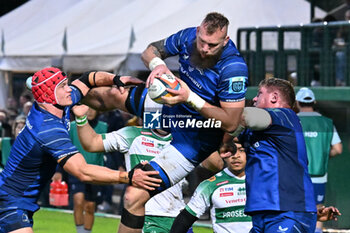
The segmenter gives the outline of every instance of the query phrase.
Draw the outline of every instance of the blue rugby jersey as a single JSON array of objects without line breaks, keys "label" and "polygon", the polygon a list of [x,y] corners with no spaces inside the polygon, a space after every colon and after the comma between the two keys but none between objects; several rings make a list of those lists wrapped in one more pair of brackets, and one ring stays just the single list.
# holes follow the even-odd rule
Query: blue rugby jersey
[{"label": "blue rugby jersey", "polygon": [[[195,67],[190,64],[191,53],[195,42],[196,34],[196,28],[192,27],[180,31],[168,37],[165,41],[165,48],[167,53],[172,56],[179,55],[180,69],[179,67],[180,78],[188,85],[191,90],[200,96],[209,103],[216,106],[220,106],[220,101],[225,102],[236,102],[244,100],[248,82],[248,70],[245,62],[231,40],[227,43],[218,62],[214,67],[206,69],[200,69]],[[205,159],[212,151],[216,150],[221,142],[223,132],[217,129],[203,130],[204,129],[186,130],[176,128],[172,128],[171,132],[173,136],[172,144],[188,159],[195,165]],[[184,114],[192,115],[196,119],[205,119],[196,111],[184,103],[170,108],[165,106],[162,113],[171,115]]]},{"label": "blue rugby jersey", "polygon": [[247,155],[246,176],[246,185],[247,199],[245,211],[252,214],[256,211],[264,211],[268,210],[277,211],[293,211],[316,212],[316,205],[313,194],[313,188],[307,166],[308,162],[306,148],[301,125],[298,117],[293,110],[286,108],[281,108],[277,109],[266,109],[269,113],[272,119],[272,124],[266,130],[258,131],[246,130],[240,137],[246,150]]},{"label": "blue rugby jersey", "polygon": [[81,97],[80,91],[71,85],[72,90],[71,94],[73,105],[66,107],[65,106],[63,118],[59,118],[51,114],[45,110],[39,107],[37,103],[35,102],[28,115],[25,126],[16,139],[12,147],[8,161],[4,169],[0,175],[0,202],[2,206],[2,210],[17,208],[25,209],[31,211],[36,211],[40,207],[35,203],[39,197],[41,190],[50,179],[55,172],[57,164],[57,160],[68,155],[78,153],[77,149],[72,143],[68,133],[70,122],[69,116],[71,107],[75,104],[80,101]]}]

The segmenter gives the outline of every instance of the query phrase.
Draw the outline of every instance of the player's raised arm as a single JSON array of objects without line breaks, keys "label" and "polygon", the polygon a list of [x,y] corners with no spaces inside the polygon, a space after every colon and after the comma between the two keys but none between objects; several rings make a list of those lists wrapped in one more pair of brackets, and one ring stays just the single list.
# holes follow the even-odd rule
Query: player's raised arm
[{"label": "player's raised arm", "polygon": [[95,87],[108,86],[116,85],[120,90],[122,93],[124,90],[123,86],[124,87],[125,85],[142,83],[142,81],[136,78],[129,76],[122,76],[102,71],[94,71],[90,72],[84,72],[80,78],[73,81],[72,84],[73,85],[77,86],[81,91],[84,96],[86,95],[89,90]]},{"label": "player's raised arm", "polygon": [[164,46],[165,40],[165,39],[154,42],[152,43],[151,43],[141,55],[141,58],[145,65],[147,67],[152,71],[149,76],[146,83],[146,87],[149,87],[153,82],[154,77],[157,76],[161,76],[161,75],[166,73],[168,74],[172,74],[166,64],[163,60],[164,59],[170,56],[166,51]]}]

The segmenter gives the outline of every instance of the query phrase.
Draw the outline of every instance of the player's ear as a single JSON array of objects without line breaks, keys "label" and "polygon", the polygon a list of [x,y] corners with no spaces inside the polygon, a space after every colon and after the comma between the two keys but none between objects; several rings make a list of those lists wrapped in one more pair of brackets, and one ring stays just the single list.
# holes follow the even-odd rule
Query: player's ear
[{"label": "player's ear", "polygon": [[278,92],[275,92],[275,91],[271,93],[271,98],[270,99],[271,103],[276,104],[278,102],[279,98]]},{"label": "player's ear", "polygon": [[230,38],[229,36],[226,36],[224,43],[224,45],[225,47],[228,42]]}]

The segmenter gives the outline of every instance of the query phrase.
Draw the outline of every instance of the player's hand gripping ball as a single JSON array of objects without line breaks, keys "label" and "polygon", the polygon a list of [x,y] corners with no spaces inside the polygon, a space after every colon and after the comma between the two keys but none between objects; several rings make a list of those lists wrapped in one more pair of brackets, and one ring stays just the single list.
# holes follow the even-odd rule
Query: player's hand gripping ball
[{"label": "player's hand gripping ball", "polygon": [[149,88],[148,93],[151,99],[158,103],[163,103],[163,101],[161,98],[162,96],[167,97],[172,97],[173,95],[166,90],[167,88],[171,89],[178,90],[181,88],[180,84],[176,79],[175,77],[169,74],[163,74],[163,75],[155,77],[155,78]]}]

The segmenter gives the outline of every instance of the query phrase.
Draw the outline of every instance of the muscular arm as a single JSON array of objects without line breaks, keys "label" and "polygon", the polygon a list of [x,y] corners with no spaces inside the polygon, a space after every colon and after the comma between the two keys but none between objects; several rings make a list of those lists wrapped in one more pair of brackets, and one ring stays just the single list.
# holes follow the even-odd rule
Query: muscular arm
[{"label": "muscular arm", "polygon": [[73,175],[83,182],[86,182],[98,184],[105,184],[124,183],[129,183],[128,173],[109,169],[110,168],[95,165],[87,164],[82,154],[78,153],[68,159],[64,166],[63,165],[64,170]]},{"label": "muscular arm", "polygon": [[240,117],[243,111],[243,109],[245,105],[245,101],[243,100],[244,101],[234,102],[220,102],[221,107],[217,107],[206,102],[202,109],[198,112],[206,118],[213,118],[219,121],[221,121],[221,128],[227,132],[231,132],[235,130],[237,127],[239,123]]},{"label": "muscular arm", "polygon": [[141,58],[144,63],[146,67],[149,67],[149,63],[154,57],[158,57],[162,59],[164,59],[168,57],[169,56],[165,51],[164,42],[165,44],[165,39],[164,39],[162,40],[161,40],[151,43],[141,55]]},{"label": "muscular arm", "polygon": [[80,142],[84,149],[85,150],[89,152],[102,152],[106,151],[104,149],[102,136],[101,134],[97,134],[94,130],[90,125],[89,123],[84,124],[86,125],[80,126],[76,126]]},{"label": "muscular arm", "polygon": [[[128,95],[128,88],[113,86],[116,84],[120,85],[115,77],[117,76],[111,73],[100,71],[95,72],[91,72],[87,74],[86,78],[83,78],[84,75],[79,79],[73,81],[72,84],[78,87],[84,96],[82,102],[87,105],[97,110],[102,111],[106,111],[111,110],[116,108],[121,110],[126,111],[125,105],[125,101]],[[143,82],[136,78],[129,76],[121,76],[119,81],[126,85],[133,84],[139,84]]]},{"label": "muscular arm", "polygon": [[153,83],[153,79],[157,76],[159,76],[166,73],[168,74],[172,74],[162,59],[164,59],[170,56],[170,55],[166,53],[164,45],[166,39],[162,39],[164,40],[157,41],[150,44],[143,53],[142,52],[141,58],[145,65],[147,67],[152,71],[149,76],[146,82],[146,87],[148,87]]},{"label": "muscular arm", "polygon": [[90,89],[89,85],[93,87],[106,86],[111,86],[114,84],[113,81],[115,74],[109,73],[107,72],[98,71],[94,72],[90,72],[86,81],[89,84],[84,83],[81,79],[77,79],[72,82],[72,84],[78,87],[84,96],[87,94]]},{"label": "muscular arm", "polygon": [[[67,160],[63,167],[63,169],[76,177],[83,182],[87,182],[97,184],[104,184],[125,183],[129,183],[129,172],[119,171],[113,170],[106,167],[99,166],[90,164],[87,164],[82,154],[78,153],[73,156]],[[135,169],[132,178],[132,185],[137,187],[150,190],[154,190],[154,187],[159,187],[160,179],[152,178],[151,175],[156,175],[159,173],[156,171],[144,171],[140,169]],[[63,158],[57,161],[60,162]]]}]

